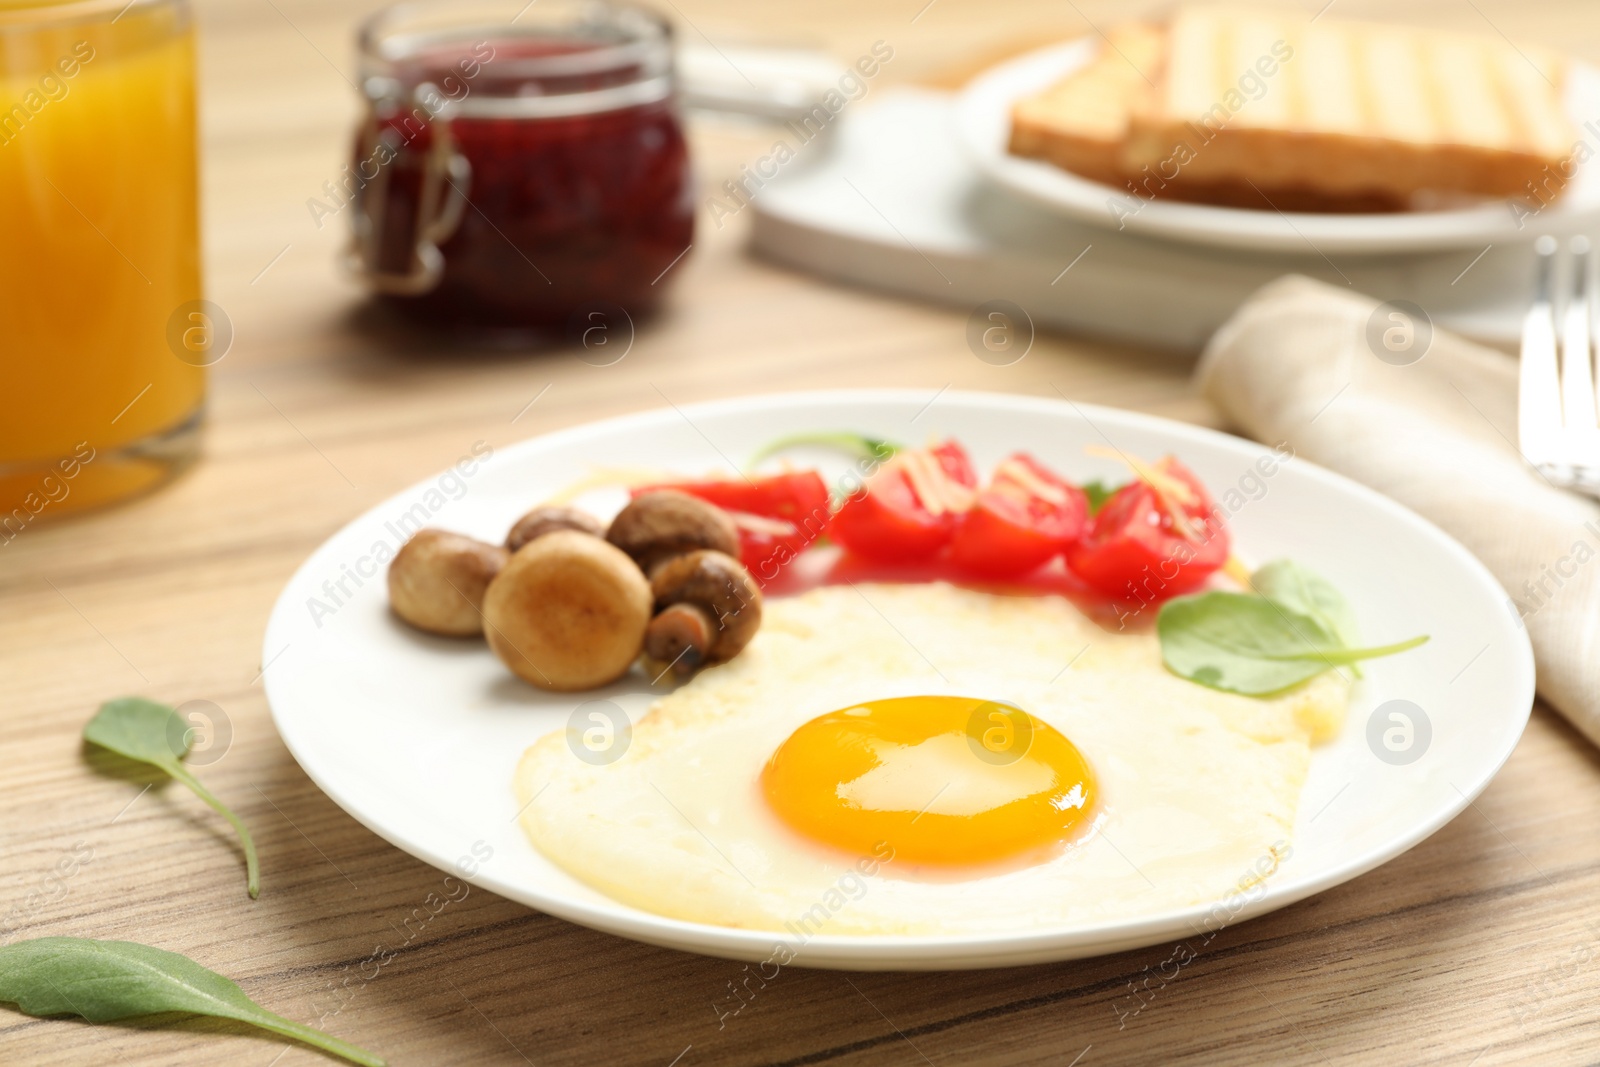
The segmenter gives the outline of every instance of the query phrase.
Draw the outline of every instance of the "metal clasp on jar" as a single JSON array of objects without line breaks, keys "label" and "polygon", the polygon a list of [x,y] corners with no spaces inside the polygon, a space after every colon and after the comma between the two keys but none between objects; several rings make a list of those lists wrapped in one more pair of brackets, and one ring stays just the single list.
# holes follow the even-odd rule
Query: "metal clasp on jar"
[{"label": "metal clasp on jar", "polygon": [[[414,296],[432,290],[443,276],[444,258],[440,247],[458,228],[467,200],[472,171],[468,159],[456,150],[448,116],[452,101],[431,83],[423,83],[408,94],[396,78],[367,77],[362,88],[369,104],[358,141],[358,169],[364,181],[357,186],[350,244],[345,255],[345,266],[377,292]],[[429,140],[423,153],[405,150],[424,133]],[[370,161],[375,174],[367,180],[364,165]],[[403,215],[394,215],[395,208],[411,208]]]}]

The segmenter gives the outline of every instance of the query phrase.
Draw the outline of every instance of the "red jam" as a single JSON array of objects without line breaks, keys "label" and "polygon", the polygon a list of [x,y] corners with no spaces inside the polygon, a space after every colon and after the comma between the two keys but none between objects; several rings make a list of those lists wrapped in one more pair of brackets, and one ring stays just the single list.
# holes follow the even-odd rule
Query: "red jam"
[{"label": "red jam", "polygon": [[[372,119],[357,142],[357,161],[387,173],[365,186],[358,220],[358,264],[384,300],[412,318],[438,326],[564,328],[594,306],[619,307],[634,318],[653,310],[667,284],[663,276],[692,244],[694,213],[688,151],[670,87],[670,68],[645,69],[652,59],[614,42],[514,36],[450,40],[394,58],[387,70],[390,99],[375,103]],[[440,221],[438,239],[435,269],[427,270],[427,230]],[[452,154],[463,158],[471,173],[443,165]],[[455,221],[447,201],[463,194]],[[359,234],[364,223],[371,233],[364,247]]]}]

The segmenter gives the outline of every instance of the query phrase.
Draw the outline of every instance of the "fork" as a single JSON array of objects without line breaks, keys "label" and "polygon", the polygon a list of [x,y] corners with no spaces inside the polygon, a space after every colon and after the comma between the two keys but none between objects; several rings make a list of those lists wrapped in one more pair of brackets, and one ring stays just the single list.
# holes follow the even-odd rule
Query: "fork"
[{"label": "fork", "polygon": [[[1556,269],[1560,249],[1556,238],[1546,235],[1536,241],[1536,296],[1525,317],[1521,349],[1518,419],[1520,452],[1553,485],[1600,497],[1600,426],[1598,422],[1593,328],[1597,276],[1589,239],[1580,235],[1569,242],[1571,269],[1565,273]],[[1554,293],[1566,273],[1566,298],[1558,303]],[[1557,345],[1558,321],[1560,341],[1559,366]]]}]

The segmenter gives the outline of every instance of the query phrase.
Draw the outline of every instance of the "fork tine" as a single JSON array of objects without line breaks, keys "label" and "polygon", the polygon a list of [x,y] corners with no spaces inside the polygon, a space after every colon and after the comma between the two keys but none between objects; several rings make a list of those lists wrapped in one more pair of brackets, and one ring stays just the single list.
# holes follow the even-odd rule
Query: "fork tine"
[{"label": "fork tine", "polygon": [[1572,275],[1564,321],[1561,358],[1561,382],[1565,430],[1582,433],[1597,429],[1595,383],[1592,365],[1592,350],[1590,332],[1590,310],[1588,300],[1590,243],[1586,237],[1578,236],[1571,239]]},{"label": "fork tine", "polygon": [[1528,461],[1537,466],[1556,460],[1556,444],[1562,425],[1562,411],[1557,362],[1553,300],[1553,268],[1558,246],[1554,238],[1547,235],[1539,238],[1535,245],[1537,267],[1535,297],[1525,317],[1521,349],[1518,422],[1520,450]]}]

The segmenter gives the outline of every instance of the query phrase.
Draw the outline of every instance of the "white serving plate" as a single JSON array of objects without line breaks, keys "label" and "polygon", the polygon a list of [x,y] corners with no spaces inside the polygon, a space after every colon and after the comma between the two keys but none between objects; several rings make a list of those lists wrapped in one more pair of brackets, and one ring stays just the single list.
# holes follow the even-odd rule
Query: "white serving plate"
[{"label": "white serving plate", "polygon": [[[1388,254],[1526,241],[1539,234],[1575,232],[1600,223],[1600,167],[1583,164],[1561,199],[1520,221],[1506,202],[1496,201],[1461,209],[1384,214],[1316,214],[1253,210],[1167,201],[1146,202],[1135,212],[1119,215],[1108,206],[1114,202],[1129,208],[1134,202],[1127,190],[1088,180],[1045,162],[1013,156],[1007,151],[1012,103],[1055,83],[1096,55],[1097,38],[1087,37],[1035,50],[992,68],[965,87],[957,103],[956,129],[959,141],[982,173],[1000,187],[1061,214],[1106,228],[1212,245],[1289,253],[1347,253]],[[1600,70],[1575,62],[1569,68],[1566,95],[1567,110],[1592,153],[1600,153],[1600,142],[1583,124],[1600,121]]]},{"label": "white serving plate", "polygon": [[[287,584],[270,618],[263,653],[267,693],[280,735],[309,776],[352,816],[397,847],[498,894],[580,924],[657,945],[751,962],[771,956],[776,935],[672,920],[622,905],[588,888],[546,861],[522,836],[511,784],[517,758],[538,736],[563,727],[576,704],[599,697],[615,700],[637,719],[651,699],[643,681],[577,695],[546,694],[515,680],[480,642],[429,638],[392,618],[374,548],[397,547],[399,518],[411,511],[438,525],[496,542],[526,508],[598,468],[646,464],[694,474],[727,469],[779,435],[833,428],[916,442],[932,434],[958,436],[983,470],[1021,446],[1072,478],[1123,477],[1115,462],[1085,455],[1085,445],[1106,443],[1148,457],[1176,453],[1218,493],[1241,484],[1256,496],[1231,519],[1237,550],[1253,563],[1290,555],[1326,574],[1349,596],[1368,635],[1381,640],[1428,632],[1433,640],[1413,652],[1369,664],[1341,738],[1315,750],[1290,858],[1232,921],[1263,914],[1355,877],[1415,846],[1465,808],[1508,758],[1524,728],[1535,690],[1531,648],[1508,599],[1483,566],[1455,541],[1396,503],[1309,463],[1291,459],[1257,489],[1247,472],[1268,450],[1238,438],[1149,416],[1053,400],[975,393],[908,391],[836,391],[766,396],[650,411],[553,433],[495,451],[465,477],[433,476],[365,513],[319,547]],[[1193,936],[1205,924],[1206,906],[1105,925],[1047,928],[1001,937],[814,937],[801,948],[797,964],[844,969],[944,969],[1012,965],[1082,957]],[[1432,722],[1432,742],[1418,761],[1402,767],[1383,762],[1367,746],[1366,725],[1373,708],[1395,697],[1421,706]],[[312,597],[334,609],[313,617]]]}]

